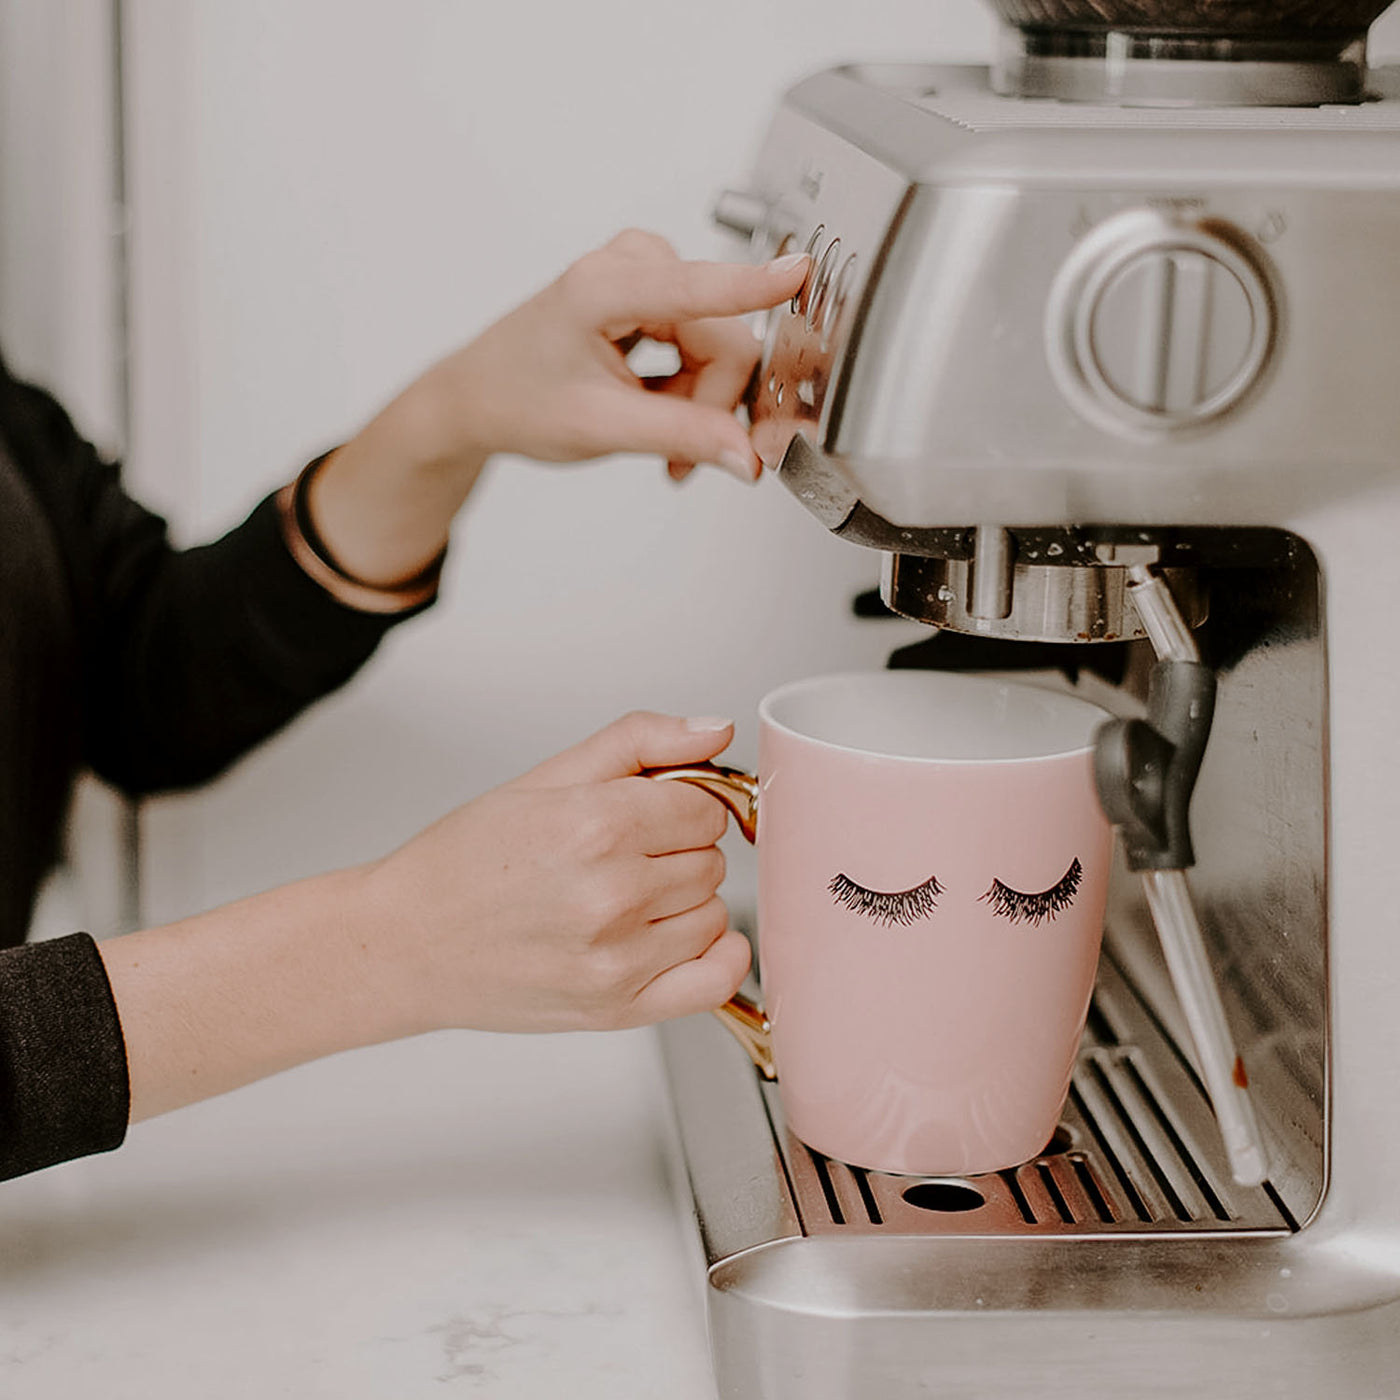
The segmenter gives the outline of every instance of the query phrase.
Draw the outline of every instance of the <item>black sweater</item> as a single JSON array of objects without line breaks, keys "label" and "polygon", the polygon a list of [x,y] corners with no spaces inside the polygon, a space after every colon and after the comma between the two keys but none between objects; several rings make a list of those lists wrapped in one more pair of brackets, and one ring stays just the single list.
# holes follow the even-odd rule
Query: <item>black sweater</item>
[{"label": "black sweater", "polygon": [[0,364],[0,1178],[120,1144],[129,1108],[124,1042],[101,959],[87,934],[22,947],[37,888],[55,860],[74,777],[85,766],[131,796],[181,788],[206,781],[356,671],[390,625],[409,614],[371,615],[342,606],[304,573],[286,550],[272,499],[262,501],[245,522],[211,545],[179,552],[170,547],[164,523],[122,492],[116,469],[102,461],[51,396],[13,379]]}]

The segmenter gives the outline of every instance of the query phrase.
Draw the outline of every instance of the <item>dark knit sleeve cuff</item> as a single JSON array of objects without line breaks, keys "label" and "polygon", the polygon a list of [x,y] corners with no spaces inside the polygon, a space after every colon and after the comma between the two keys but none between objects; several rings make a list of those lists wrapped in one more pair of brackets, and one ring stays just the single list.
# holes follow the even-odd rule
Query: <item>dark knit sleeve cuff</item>
[{"label": "dark knit sleeve cuff", "polygon": [[124,1038],[104,964],[91,937],[83,933],[0,951],[0,1177],[9,1178],[79,1156],[115,1149],[124,1140],[129,1114],[129,1085]]}]

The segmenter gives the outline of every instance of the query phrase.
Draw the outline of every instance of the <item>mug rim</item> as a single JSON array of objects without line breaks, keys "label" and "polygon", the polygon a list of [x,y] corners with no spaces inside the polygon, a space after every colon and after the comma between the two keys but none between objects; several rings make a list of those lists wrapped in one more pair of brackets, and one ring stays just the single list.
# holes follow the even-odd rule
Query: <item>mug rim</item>
[{"label": "mug rim", "polygon": [[807,733],[774,717],[772,706],[797,691],[857,680],[869,680],[881,677],[924,677],[942,682],[1036,692],[1052,701],[1077,710],[1097,712],[1102,724],[1116,718],[1109,710],[1084,697],[1011,679],[958,671],[912,670],[851,670],[821,674],[788,681],[768,692],[759,702],[758,715],[760,722],[796,740],[814,745],[826,750],[905,764],[935,766],[984,766],[1049,762],[1091,754],[1095,748],[1094,734],[1084,743],[1031,754],[993,757],[938,757],[895,752],[882,748],[833,741]]}]

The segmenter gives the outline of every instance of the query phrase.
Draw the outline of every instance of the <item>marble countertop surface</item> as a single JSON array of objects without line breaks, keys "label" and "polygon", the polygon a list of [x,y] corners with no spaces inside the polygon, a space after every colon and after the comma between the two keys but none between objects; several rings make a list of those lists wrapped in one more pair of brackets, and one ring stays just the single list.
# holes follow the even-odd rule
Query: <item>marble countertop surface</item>
[{"label": "marble countertop surface", "polygon": [[669,1116],[654,1032],[528,1037],[452,1032],[341,1055],[133,1128],[122,1149],[0,1185],[0,1395],[7,1400],[248,1400],[362,1400],[489,1396],[493,1400],[716,1400],[705,1336],[699,1252],[668,1183]]}]

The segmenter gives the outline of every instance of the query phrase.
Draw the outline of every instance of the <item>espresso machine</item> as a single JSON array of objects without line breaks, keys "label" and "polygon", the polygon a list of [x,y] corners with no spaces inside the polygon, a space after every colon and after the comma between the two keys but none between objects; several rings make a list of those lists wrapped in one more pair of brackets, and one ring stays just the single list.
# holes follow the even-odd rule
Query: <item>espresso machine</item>
[{"label": "espresso machine", "polygon": [[849,66],[817,74],[786,93],[746,186],[722,197],[715,214],[761,258],[806,249],[814,263],[802,293],[770,315],[749,407],[761,456],[805,509],[845,541],[884,553],[882,607],[935,629],[891,663],[1016,672],[1085,693],[1170,760],[1154,678],[1173,651],[1209,672],[1214,705],[1187,778],[1188,849],[1165,863],[1184,882],[1199,963],[1260,1156],[1242,1170],[1193,991],[1165,941],[1132,814],[1159,773],[1149,755],[1110,814],[1125,827],[1096,992],[1062,1124],[1037,1160],[986,1177],[910,1178],[867,1172],[813,1153],[787,1131],[778,1093],[711,1017],[662,1028],[685,1198],[696,1220],[719,1394],[739,1400],[1247,1397],[1400,1397],[1400,967],[1400,150],[1400,70],[1367,68],[1366,31],[1387,0],[1266,3],[1214,0],[995,0],[1003,26],[993,67]]}]

